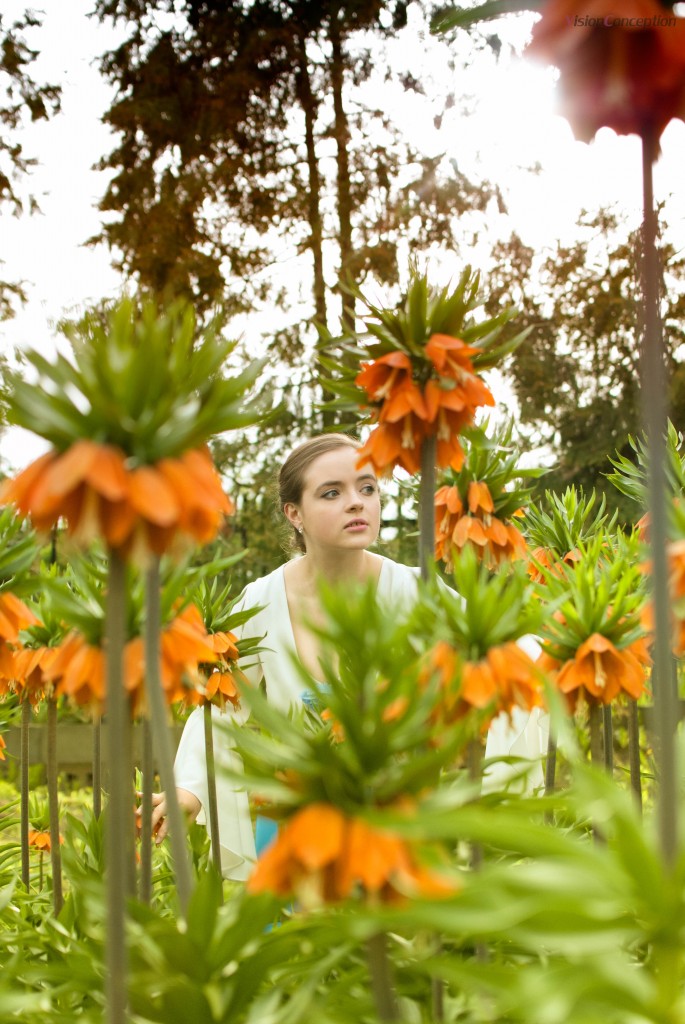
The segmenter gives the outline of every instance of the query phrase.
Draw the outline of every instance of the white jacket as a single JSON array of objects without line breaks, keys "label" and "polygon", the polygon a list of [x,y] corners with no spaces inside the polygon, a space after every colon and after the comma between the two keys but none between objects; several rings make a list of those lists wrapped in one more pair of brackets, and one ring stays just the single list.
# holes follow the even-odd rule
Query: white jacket
[{"label": "white jacket", "polygon": [[[264,637],[258,663],[246,673],[255,686],[263,679],[269,701],[282,710],[302,703],[303,683],[292,662],[295,644],[286,595],[283,564],[271,573],[247,585],[236,609],[265,606],[242,627],[246,635]],[[215,729],[215,756],[217,768],[217,804],[223,875],[236,880],[248,879],[256,857],[254,837],[247,792],[238,788],[221,774],[221,765],[229,765],[233,770],[241,764],[235,753],[230,750],[220,729]],[[205,822],[208,797],[203,710],[195,709],[187,720],[176,755],[175,768],[176,785],[193,793],[203,805],[197,821]],[[532,714],[514,709],[511,723],[506,715],[500,715],[490,727],[486,748],[486,757],[510,754],[539,760],[545,749],[546,736],[537,713]],[[383,558],[377,589],[378,602],[390,612],[404,612],[416,598],[419,569],[411,567]],[[535,658],[540,649],[533,638],[522,638],[520,645]],[[537,785],[543,781],[539,762],[534,767],[535,777],[527,783]],[[221,713],[213,707],[214,722],[221,722]]]}]

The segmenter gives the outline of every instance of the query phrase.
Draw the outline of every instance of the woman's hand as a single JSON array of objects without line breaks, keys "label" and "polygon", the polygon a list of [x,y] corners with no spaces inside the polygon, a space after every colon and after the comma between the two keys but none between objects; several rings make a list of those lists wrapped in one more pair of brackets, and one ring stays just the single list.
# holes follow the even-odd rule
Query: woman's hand
[{"label": "woman's hand", "polygon": [[[168,834],[168,817],[166,793],[152,793],[152,833],[158,846]],[[201,802],[194,794],[186,790],[177,788],[176,792],[179,805],[190,821],[194,821],[197,817],[201,808]],[[139,806],[135,812],[140,817],[142,810]]]}]

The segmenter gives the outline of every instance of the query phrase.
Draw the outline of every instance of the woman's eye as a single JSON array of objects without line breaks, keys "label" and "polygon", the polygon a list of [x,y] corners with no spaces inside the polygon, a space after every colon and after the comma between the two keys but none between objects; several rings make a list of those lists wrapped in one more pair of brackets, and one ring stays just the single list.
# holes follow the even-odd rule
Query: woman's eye
[{"label": "woman's eye", "polygon": [[367,484],[362,489],[362,493],[369,495],[376,493],[376,487],[371,484]]},{"label": "woman's eye", "polygon": [[322,497],[325,498],[329,498],[337,496],[338,492],[334,489],[332,489],[325,492],[323,492]]}]

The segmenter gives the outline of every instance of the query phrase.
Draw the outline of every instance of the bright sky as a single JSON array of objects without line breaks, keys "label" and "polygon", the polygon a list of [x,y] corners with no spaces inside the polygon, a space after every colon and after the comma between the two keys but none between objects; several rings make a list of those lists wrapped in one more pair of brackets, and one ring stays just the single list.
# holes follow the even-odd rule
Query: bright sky
[{"label": "bright sky", "polygon": [[[54,343],[53,321],[65,314],[74,314],[90,302],[117,293],[121,283],[110,266],[107,248],[85,248],[83,243],[100,228],[97,202],[106,187],[106,177],[91,166],[112,147],[113,138],[100,120],[111,96],[93,60],[116,41],[114,33],[86,16],[91,0],[51,0],[45,13],[43,28],[29,39],[42,52],[35,75],[63,85],[62,113],[52,121],[27,128],[23,140],[26,152],[40,159],[29,183],[42,208],[42,215],[17,219],[0,211],[0,258],[4,260],[3,277],[25,282],[30,302],[14,320],[0,325],[0,343],[6,352],[17,346],[49,350]],[[543,250],[558,237],[570,242],[579,211],[615,203],[637,225],[641,206],[641,171],[639,141],[602,130],[590,146],[575,141],[566,122],[554,113],[554,71],[505,54],[499,62],[485,53],[475,66],[459,74],[453,84],[457,101],[437,130],[424,101],[388,91],[387,109],[426,153],[446,152],[468,175],[488,177],[502,187],[511,213],[506,225],[490,224],[506,238],[514,225],[527,242]],[[657,199],[668,199],[666,217],[672,227],[685,225],[685,190],[679,187],[685,165],[685,123],[672,121],[662,139],[662,156],[654,172]],[[17,430],[4,435],[0,452],[18,469],[43,449],[42,443]],[[419,78],[425,73],[427,45],[410,32],[394,46],[395,57]],[[525,42],[534,17],[525,15],[508,22],[509,39],[519,47]],[[5,24],[24,7],[24,3],[4,0]],[[462,32],[452,48],[465,53],[470,44]],[[469,93],[471,113],[464,116],[458,97]],[[434,63],[430,68],[444,84],[447,73]],[[526,168],[540,162],[545,173],[533,176]],[[468,254],[476,265],[487,253]]]}]

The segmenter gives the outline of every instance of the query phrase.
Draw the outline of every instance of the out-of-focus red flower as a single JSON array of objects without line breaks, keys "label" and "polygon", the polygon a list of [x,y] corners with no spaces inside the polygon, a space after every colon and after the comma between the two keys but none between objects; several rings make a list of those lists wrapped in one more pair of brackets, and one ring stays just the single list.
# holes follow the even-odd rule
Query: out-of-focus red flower
[{"label": "out-of-focus red flower", "polygon": [[441,878],[420,866],[408,842],[391,832],[374,828],[359,818],[349,818],[333,805],[316,803],[299,810],[281,830],[275,842],[260,858],[247,886],[250,892],[270,891],[280,895],[294,894],[306,905],[335,902],[358,895],[392,902],[405,895],[441,896],[451,894],[455,889]]},{"label": "out-of-focus red flower", "polygon": [[685,118],[685,20],[655,0],[624,0],[619,4],[598,0],[589,0],[580,6],[576,0],[548,0],[535,27],[526,54],[558,66],[560,72],[561,112],[568,119],[577,138],[589,142],[600,127],[606,126],[621,134],[650,134],[657,140],[672,117]]}]

